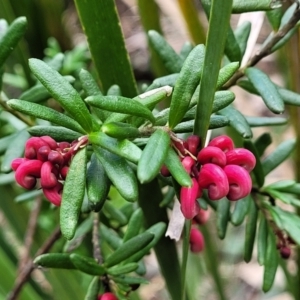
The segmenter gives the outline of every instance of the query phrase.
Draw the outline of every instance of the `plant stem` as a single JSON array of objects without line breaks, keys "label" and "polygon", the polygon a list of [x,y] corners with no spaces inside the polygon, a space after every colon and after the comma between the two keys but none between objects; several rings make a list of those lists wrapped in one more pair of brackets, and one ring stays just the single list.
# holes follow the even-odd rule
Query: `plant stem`
[{"label": "plant stem", "polygon": [[182,257],[181,274],[181,282],[182,290],[181,299],[184,300],[185,300],[185,293],[186,277],[186,273],[187,263],[189,251],[189,240],[192,222],[192,220],[187,220],[186,219],[184,228],[183,245]]},{"label": "plant stem", "polygon": [[93,248],[93,255],[95,260],[100,264],[102,264],[103,261],[100,248],[99,241],[99,213],[94,213],[93,226],[92,238]]}]

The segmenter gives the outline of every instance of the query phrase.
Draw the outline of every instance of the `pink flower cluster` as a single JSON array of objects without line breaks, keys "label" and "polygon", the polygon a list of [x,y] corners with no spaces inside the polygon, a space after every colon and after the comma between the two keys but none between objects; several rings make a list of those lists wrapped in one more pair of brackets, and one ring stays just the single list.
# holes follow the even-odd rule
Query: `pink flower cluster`
[{"label": "pink flower cluster", "polygon": [[109,292],[105,293],[101,295],[98,296],[97,300],[118,300],[118,298],[112,293]]},{"label": "pink flower cluster", "polygon": [[39,137],[32,137],[28,139],[25,145],[25,149],[24,158],[17,158],[12,161],[11,166],[15,173],[15,179],[19,185],[26,189],[30,190],[36,187],[38,180],[41,187],[46,198],[52,203],[57,206],[59,206],[61,202],[61,195],[63,187],[63,183],[67,175],[71,159],[82,144],[87,143],[87,139],[85,137],[79,141],[74,141],[73,143],[63,142],[58,143],[49,136],[43,136]]},{"label": "pink flower cluster", "polygon": [[208,197],[212,200],[219,200],[225,197],[232,201],[238,200],[246,196],[250,193],[252,186],[252,181],[249,173],[255,167],[256,161],[255,157],[249,150],[242,148],[235,148],[232,140],[228,136],[224,135],[215,138],[211,140],[208,146],[199,151],[200,138],[192,134],[186,141],[176,140],[173,143],[181,158],[182,164],[191,177],[192,183],[192,187],[182,187],[180,195],[181,209],[184,216],[188,219],[192,219],[199,211],[199,207],[197,202],[197,198],[201,197],[203,190],[206,189],[208,193]]}]

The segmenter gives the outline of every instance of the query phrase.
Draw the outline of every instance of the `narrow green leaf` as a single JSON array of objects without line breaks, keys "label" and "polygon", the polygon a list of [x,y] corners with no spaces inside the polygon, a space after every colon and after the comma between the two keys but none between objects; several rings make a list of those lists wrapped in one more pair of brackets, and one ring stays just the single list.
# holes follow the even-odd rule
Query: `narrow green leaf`
[{"label": "narrow green leaf", "polygon": [[277,252],[276,241],[276,237],[274,233],[270,227],[268,231],[267,243],[267,247],[265,255],[264,271],[263,282],[263,290],[264,292],[268,292],[271,288],[273,284],[275,277],[279,261],[278,250]]},{"label": "narrow green leaf", "polygon": [[104,241],[114,250],[118,249],[121,245],[122,244],[122,240],[120,236],[112,229],[109,228],[102,223],[101,222],[100,229],[100,233],[102,237],[103,241]]},{"label": "narrow green leaf", "polygon": [[258,210],[254,201],[251,198],[250,205],[247,221],[246,224],[245,246],[244,251],[244,260],[247,262],[251,261],[254,244],[256,233],[257,220],[258,214]]},{"label": "narrow green leaf", "polygon": [[255,141],[254,144],[256,148],[259,155],[260,156],[262,156],[268,146],[272,143],[272,139],[269,133],[264,133],[258,137]]},{"label": "narrow green leaf", "polygon": [[114,252],[107,258],[104,264],[108,268],[118,264],[123,261],[124,261],[129,258],[136,253],[144,248],[153,240],[154,236],[155,235],[147,231],[134,237],[123,244]]},{"label": "narrow green leaf", "polygon": [[253,201],[254,201],[249,194],[248,196],[244,198],[237,201],[236,200],[235,206],[230,218],[232,224],[236,226],[238,226],[242,224],[249,210],[250,202]]},{"label": "narrow green leaf", "polygon": [[89,286],[85,297],[84,300],[93,300],[97,299],[101,285],[100,278],[97,276],[95,276],[92,280]]},{"label": "narrow green leaf", "polygon": [[217,112],[219,114],[228,118],[230,123],[230,126],[236,130],[243,138],[251,138],[252,136],[252,132],[250,127],[245,117],[237,110],[231,105],[230,105],[225,108]]},{"label": "narrow green leaf", "polygon": [[143,223],[143,214],[141,209],[139,207],[138,209],[134,211],[129,220],[127,228],[124,235],[123,242],[123,243],[129,240],[135,236],[138,235],[139,232],[142,227]]},{"label": "narrow green leaf", "polygon": [[121,139],[132,139],[136,138],[140,135],[140,131],[136,127],[132,125],[127,123],[117,122],[109,122],[111,123],[106,123],[102,125],[101,130],[103,132],[107,135],[114,138]]},{"label": "narrow green leaf", "polygon": [[265,176],[269,173],[279,165],[285,160],[288,158],[295,148],[296,144],[296,140],[288,140],[283,142],[270,154],[262,161],[262,165],[264,172]]},{"label": "narrow green leaf", "polygon": [[285,125],[288,121],[288,119],[279,117],[246,117],[246,119],[250,127],[254,127],[271,126],[276,126]]},{"label": "narrow green leaf", "polygon": [[80,255],[75,253],[71,253],[70,256],[71,261],[76,268],[77,269],[87,274],[98,276],[104,275],[106,272],[105,268],[104,267],[99,265],[95,260],[89,257]]},{"label": "narrow green leaf", "polygon": [[277,7],[279,8],[273,9],[271,10],[266,12],[266,15],[272,27],[275,32],[278,31],[279,27],[280,27],[281,19],[283,15],[283,11],[282,7]]},{"label": "narrow green leaf", "polygon": [[264,187],[264,190],[268,190],[270,189],[282,191],[287,191],[297,183],[293,180],[281,180],[276,182],[275,182]]},{"label": "narrow green leaf", "polygon": [[37,104],[21,100],[14,99],[8,101],[7,104],[12,108],[25,114],[38,118],[46,120],[53,123],[70,129],[84,134],[85,130],[73,119],[53,109]]},{"label": "narrow green leaf", "polygon": [[107,91],[107,94],[105,95],[110,96],[122,96],[122,93],[120,87],[116,84],[112,85]]},{"label": "narrow green leaf", "polygon": [[104,204],[103,209],[103,213],[107,216],[109,216],[109,219],[117,221],[121,226],[126,225],[128,221],[125,215],[116,207],[110,202],[112,201],[106,201]]},{"label": "narrow green leaf", "polygon": [[107,272],[109,275],[116,276],[126,274],[135,271],[138,267],[138,263],[129,263],[120,266],[120,265],[112,267],[107,270]]},{"label": "narrow green leaf", "polygon": [[282,6],[281,1],[275,0],[249,0],[245,1],[241,0],[234,0],[233,2],[232,9],[232,13],[240,14],[241,13],[253,11],[264,11],[273,9]]},{"label": "narrow green leaf", "polygon": [[115,154],[125,158],[126,159],[134,163],[138,163],[142,153],[142,151],[140,148],[130,141],[126,139],[122,140],[119,140],[112,138],[101,132],[92,132],[88,137],[90,142],[95,145],[99,146]]},{"label": "narrow green leaf", "polygon": [[261,215],[258,232],[257,241],[258,261],[258,262],[261,266],[264,265],[265,261],[266,254],[267,248],[268,228],[268,223],[265,217],[261,214]]},{"label": "narrow green leaf", "polygon": [[137,180],[133,171],[125,159],[106,150],[100,147],[94,147],[95,154],[100,161],[106,171],[107,175],[122,197],[126,200],[130,202],[136,201],[138,197],[138,191]]},{"label": "narrow green leaf", "polygon": [[245,74],[258,92],[260,94],[266,105],[272,112],[279,114],[279,113],[283,113],[284,109],[284,103],[277,89],[274,84],[267,75],[263,72],[256,68],[251,67],[245,70]]},{"label": "narrow green leaf", "polygon": [[[185,60],[194,47],[192,43],[188,41],[186,41],[182,46],[180,52],[180,56]],[[204,44],[203,41],[202,43],[198,43],[200,44]]]},{"label": "narrow green leaf", "polygon": [[132,116],[136,116],[144,118],[151,121],[153,124],[154,118],[151,111],[147,107],[136,101],[133,101],[133,99],[127,98],[120,96],[104,96],[97,94],[99,95],[90,96],[85,99],[86,103],[95,107],[113,112],[132,115]]},{"label": "narrow green leaf", "polygon": [[163,36],[156,31],[151,29],[148,33],[149,42],[150,44],[156,52],[161,59],[165,67],[168,71],[170,73],[177,73],[180,71],[183,64],[183,60],[174,50],[167,42]]},{"label": "narrow green leaf", "polygon": [[70,258],[70,254],[66,253],[47,253],[38,256],[34,259],[33,263],[38,266],[40,267],[49,268],[70,269],[76,269],[76,268],[73,264]]},{"label": "narrow green leaf", "polygon": [[22,157],[23,155],[24,150],[26,141],[30,138],[30,136],[26,131],[26,129],[20,131],[10,143],[8,146],[4,155],[2,158],[1,165],[1,171],[5,173],[12,171],[11,166],[11,162],[16,158]]},{"label": "narrow green leaf", "polygon": [[88,148],[84,147],[73,157],[66,179],[63,190],[61,206],[60,211],[60,224],[62,235],[68,240],[72,239],[75,233],[77,224],[79,218],[85,190],[86,175],[87,153],[87,149]]},{"label": "narrow green leaf", "polygon": [[203,144],[204,144],[209,126],[209,122],[212,111],[215,90],[221,61],[223,54],[227,34],[228,30],[232,4],[232,0],[225,1],[219,0],[214,0],[211,7],[209,25],[206,47],[202,78],[200,85],[200,90],[195,122],[194,133],[200,136]]},{"label": "narrow green leaf", "polygon": [[166,131],[158,129],[153,133],[149,139],[147,144],[143,151],[140,159],[138,163],[137,172],[137,176],[139,180],[142,184],[153,180],[158,173],[164,162],[168,153],[170,146],[170,136]]},{"label": "narrow green leaf", "polygon": [[231,62],[220,69],[217,82],[216,88],[217,90],[221,88],[234,74],[238,69],[240,64],[238,63],[240,62]]},{"label": "narrow green leaf", "polygon": [[196,88],[199,83],[200,79],[200,75],[202,71],[203,62],[205,51],[204,45],[197,45],[191,52],[185,61],[175,85],[171,100],[169,118],[169,127],[173,128],[180,122],[187,111],[189,107],[191,99]]},{"label": "narrow green leaf", "polygon": [[226,235],[227,226],[230,218],[230,201],[226,198],[224,198],[218,201],[217,210],[217,232],[220,239],[224,239]]},{"label": "narrow green leaf", "polygon": [[0,152],[1,154],[6,151],[6,150],[8,146],[11,142],[12,141],[13,141],[15,137],[18,133],[16,132],[14,133],[13,133],[9,135],[5,136],[1,138],[0,139]]},{"label": "narrow green leaf", "polygon": [[169,148],[165,161],[165,164],[172,175],[177,182],[182,186],[190,187],[192,185],[192,181],[189,175],[186,171],[182,165],[180,160],[178,156],[172,148]]},{"label": "narrow green leaf", "polygon": [[108,193],[110,189],[110,182],[104,168],[101,163],[97,158],[94,153],[91,158],[90,164],[87,170],[86,185],[87,194],[90,208],[96,212],[100,211],[104,204],[106,199],[107,199]]},{"label": "narrow green leaf", "polygon": [[76,0],[75,2],[78,13],[83,29],[88,40],[89,46],[95,66],[105,94],[111,85],[118,84],[122,91],[124,96],[129,97],[134,97],[137,93],[136,85],[128,54],[126,50],[125,43],[121,28],[116,6],[114,1],[100,0],[91,0],[87,2],[86,1]]},{"label": "narrow green leaf", "polygon": [[51,137],[58,142],[65,141],[71,142],[78,139],[78,138],[82,136],[83,135],[79,133],[64,127],[58,126],[44,126],[40,125],[38,126],[34,126],[27,129],[28,132],[33,136],[44,136],[46,135]]},{"label": "narrow green leaf", "polygon": [[37,59],[33,58],[29,60],[29,66],[33,73],[37,78],[47,89],[54,99],[56,99],[66,111],[72,115],[75,120],[82,126],[82,128],[88,132],[92,131],[92,120],[89,112],[83,101],[80,96],[77,92],[67,80],[55,70],[42,61]]},{"label": "narrow green leaf", "polygon": [[165,86],[169,86],[174,87],[177,80],[179,76],[179,73],[174,73],[176,74],[172,74],[161,77],[155,79],[152,83],[147,89],[147,91],[151,90]]},{"label": "narrow green leaf", "polygon": [[98,94],[102,94],[102,93],[98,85],[90,72],[86,71],[88,70],[81,69],[79,73],[79,77],[82,87],[85,92],[87,96],[97,95]]},{"label": "narrow green leaf", "polygon": [[16,19],[15,19],[1,37],[0,40],[0,69],[4,63],[16,46],[25,33],[25,32],[27,28],[27,19],[24,17],[20,17]]},{"label": "narrow green leaf", "polygon": [[238,26],[234,32],[235,37],[239,46],[241,53],[241,59],[242,59],[244,55],[247,48],[247,44],[248,40],[251,30],[251,22],[247,21],[245,21],[239,26]]},{"label": "narrow green leaf", "polygon": [[117,283],[122,284],[134,285],[135,284],[147,284],[148,282],[147,280],[141,277],[122,276],[121,276],[117,276],[112,279]]}]

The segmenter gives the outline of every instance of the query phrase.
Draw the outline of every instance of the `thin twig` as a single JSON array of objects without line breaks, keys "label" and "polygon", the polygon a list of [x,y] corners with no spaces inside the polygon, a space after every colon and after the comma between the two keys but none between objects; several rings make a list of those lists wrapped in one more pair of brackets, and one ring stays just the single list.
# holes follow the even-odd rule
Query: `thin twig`
[{"label": "thin twig", "polygon": [[100,264],[102,264],[103,261],[100,248],[99,241],[99,213],[95,213],[94,215],[93,224],[93,232],[92,236],[93,250],[93,255],[95,260]]},{"label": "thin twig", "polygon": [[27,228],[25,235],[24,244],[24,251],[21,256],[20,258],[18,270],[18,275],[25,266],[29,260],[30,258],[30,252],[33,241],[33,238],[36,231],[37,222],[41,207],[42,203],[42,197],[38,196],[31,211]]},{"label": "thin twig", "polygon": [[259,61],[273,52],[272,49],[290,30],[294,28],[297,23],[300,19],[300,15],[299,2],[293,15],[287,24],[282,27],[277,33],[275,33],[271,40],[259,51],[251,58],[245,66],[235,73],[235,74],[223,87],[224,89],[228,89],[236,83],[238,79],[242,77],[246,68],[256,65]]},{"label": "thin twig", "polygon": [[[17,278],[14,286],[7,298],[7,300],[16,300],[24,284],[26,283],[35,267],[32,260],[30,260],[24,267],[22,271]],[[42,254],[47,253],[57,240],[60,238],[61,234],[60,228],[59,227],[55,229],[51,235],[38,250],[34,256],[38,256]]]}]

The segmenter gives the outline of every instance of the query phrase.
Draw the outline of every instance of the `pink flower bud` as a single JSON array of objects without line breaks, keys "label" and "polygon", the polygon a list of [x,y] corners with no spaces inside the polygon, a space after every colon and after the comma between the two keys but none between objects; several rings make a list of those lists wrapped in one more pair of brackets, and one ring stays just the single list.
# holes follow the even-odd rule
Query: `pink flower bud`
[{"label": "pink flower bud", "polygon": [[199,213],[194,217],[194,221],[198,224],[201,225],[205,224],[208,220],[210,216],[210,210],[206,209],[208,210],[200,209]]},{"label": "pink flower bud", "polygon": [[249,174],[244,168],[237,165],[227,165],[224,167],[224,171],[226,174],[228,179],[229,185],[229,191],[227,195],[227,199],[234,201],[243,198],[248,195],[251,191],[252,186],[252,182],[251,178]]},{"label": "pink flower bud", "polygon": [[161,175],[165,177],[171,176],[170,175],[170,173],[168,169],[165,165],[163,165],[160,170]]},{"label": "pink flower bud", "polygon": [[175,148],[183,155],[187,154],[186,153],[186,142],[179,139],[178,140],[174,140],[172,141]]},{"label": "pink flower bud", "polygon": [[283,259],[288,259],[290,257],[291,253],[291,248],[287,246],[282,246],[280,249],[280,254]]},{"label": "pink flower bud", "polygon": [[56,169],[50,161],[45,161],[47,162],[44,162],[41,168],[41,184],[42,188],[54,188],[57,184],[58,181],[56,175],[52,172]]},{"label": "pink flower bud", "polygon": [[49,147],[53,150],[54,150],[58,148],[58,144],[57,143],[54,139],[49,136],[41,136],[40,138],[47,143]]},{"label": "pink flower bud", "polygon": [[182,187],[180,193],[181,210],[183,214],[186,219],[192,219],[199,211],[199,206],[196,200],[197,200],[199,190],[199,186],[197,180],[194,178],[192,178],[192,186],[190,187]]},{"label": "pink flower bud", "polygon": [[52,203],[56,206],[60,206],[61,202],[61,198],[62,198],[61,194],[63,189],[63,185],[59,182],[56,183],[58,184],[54,187],[49,189],[45,188],[43,188],[43,192],[46,198]]},{"label": "pink flower bud", "polygon": [[12,170],[16,171],[19,166],[24,162],[28,160],[27,158],[17,158],[15,159],[11,162],[11,166]]},{"label": "pink flower bud", "polygon": [[39,137],[32,137],[28,139],[25,145],[25,155],[24,153],[25,158],[32,159],[38,158],[37,157],[37,150],[43,146],[48,146],[48,144]]},{"label": "pink flower bud", "polygon": [[228,194],[229,188],[228,180],[226,175],[222,168],[217,165],[209,163],[204,165],[203,165],[199,173],[199,178],[198,182],[201,189],[208,189],[208,195],[211,200],[218,200],[224,197]]},{"label": "pink flower bud", "polygon": [[105,293],[101,295],[98,296],[98,300],[118,300],[118,298],[112,293],[109,292]]},{"label": "pink flower bud", "polygon": [[192,135],[188,137],[186,141],[187,144],[187,148],[189,152],[196,156],[198,151],[198,149],[200,142],[200,137],[196,135]]},{"label": "pink flower bud", "polygon": [[62,142],[58,143],[59,150],[60,148],[62,151],[66,149],[70,148],[71,144],[70,146],[70,143],[66,142]]},{"label": "pink flower bud", "polygon": [[63,156],[60,152],[52,150],[48,155],[48,160],[54,164],[59,165],[59,166],[63,165],[64,161],[64,157]]},{"label": "pink flower bud", "polygon": [[38,159],[44,162],[48,160],[48,154],[50,153],[51,149],[48,145],[47,146],[43,146],[38,149],[37,154],[37,159]]},{"label": "pink flower bud", "polygon": [[41,168],[43,163],[41,161],[37,160],[29,160],[22,162],[17,169],[15,174],[15,178],[18,184],[22,186],[23,188],[27,189],[31,189],[35,187],[36,183],[36,178],[40,177]]},{"label": "pink flower bud", "polygon": [[64,166],[60,171],[60,174],[63,180],[64,179],[65,180],[67,176],[68,170],[69,172],[69,167],[68,166]]},{"label": "pink flower bud", "polygon": [[186,156],[186,158],[185,156],[181,162],[183,166],[187,172],[188,173],[190,174],[194,165],[195,165],[195,161],[192,157],[188,156]]},{"label": "pink flower bud", "polygon": [[209,142],[208,146],[218,147],[219,148],[223,151],[226,152],[233,149],[234,148],[234,144],[231,138],[225,135],[221,135],[213,139]]},{"label": "pink flower bud", "polygon": [[216,147],[209,146],[205,148],[204,148],[200,151],[199,152],[197,157],[197,161],[201,164],[211,163],[216,164],[222,167],[226,165],[226,156],[225,154],[220,148]]},{"label": "pink flower bud", "polygon": [[190,250],[194,253],[198,253],[203,251],[205,245],[204,238],[201,232],[196,228],[191,227],[190,237],[190,241],[189,239],[190,245]]},{"label": "pink flower bud", "polygon": [[236,148],[226,152],[226,156],[227,164],[230,165],[238,165],[245,168],[248,172],[251,172],[254,168],[256,163],[256,159],[254,155],[249,150],[242,148]]}]

